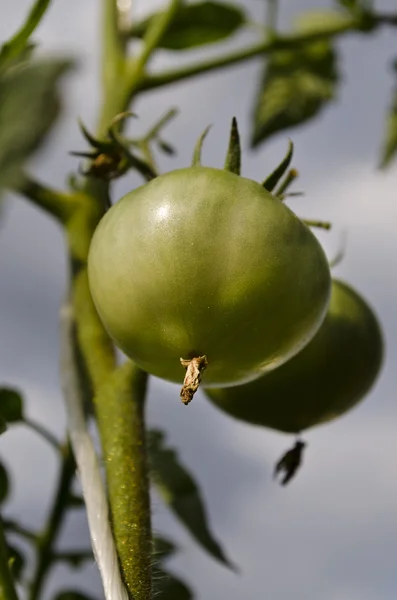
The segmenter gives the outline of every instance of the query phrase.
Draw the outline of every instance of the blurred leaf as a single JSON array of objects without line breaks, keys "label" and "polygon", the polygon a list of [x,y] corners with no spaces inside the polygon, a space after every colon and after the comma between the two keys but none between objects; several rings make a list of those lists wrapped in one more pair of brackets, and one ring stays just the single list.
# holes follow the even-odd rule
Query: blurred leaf
[{"label": "blurred leaf", "polygon": [[16,34],[0,48],[0,70],[6,67],[11,62],[20,56],[25,51],[29,38],[39,24],[49,5],[51,0],[37,0],[32,7],[25,22]]},{"label": "blurred leaf", "polygon": [[70,62],[63,60],[49,60],[16,67],[0,77],[0,187],[17,186],[21,177],[21,169],[25,160],[39,147],[58,114],[60,106],[59,96],[56,87],[59,78],[70,66]]},{"label": "blurred leaf", "polygon": [[7,471],[4,465],[0,462],[0,504],[2,504],[6,499],[8,495],[9,491],[9,479]]},{"label": "blurred leaf", "polygon": [[396,156],[397,150],[397,85],[393,93],[394,97],[393,97],[390,109],[386,119],[386,131],[381,156],[380,167],[384,168],[388,167]]},{"label": "blurred leaf", "polygon": [[[323,109],[325,105],[335,97],[335,89],[338,78],[336,53],[328,39],[305,44],[293,50],[280,51],[272,54],[267,63],[254,110],[253,129],[251,143],[254,148],[271,136],[286,129],[300,125],[313,118]],[[301,27],[304,31],[312,29],[316,20],[311,13],[311,19],[307,19]]]},{"label": "blurred leaf", "polygon": [[0,415],[0,435],[6,431],[7,427],[6,421],[5,420],[1,414]]},{"label": "blurred leaf", "polygon": [[183,581],[159,568],[155,567],[153,570],[154,592],[154,598],[161,600],[193,600],[193,594]]},{"label": "blurred leaf", "polygon": [[84,594],[77,590],[65,590],[60,592],[55,596],[54,596],[53,600],[95,600],[90,596]]},{"label": "blurred leaf", "polygon": [[221,547],[215,539],[209,529],[205,508],[198,488],[195,482],[184,466],[179,462],[176,452],[172,449],[165,447],[163,433],[157,430],[151,430],[148,437],[149,445],[149,455],[152,479],[163,499],[178,518],[189,531],[196,541],[215,558],[230,568],[234,568]]},{"label": "blurred leaf", "polygon": [[17,581],[21,579],[24,567],[25,567],[26,561],[25,557],[19,549],[12,545],[8,544],[8,550],[10,569],[13,576]]},{"label": "blurred leaf", "polygon": [[175,553],[177,549],[174,543],[163,537],[155,536],[153,540],[153,554],[155,559],[159,561],[165,560],[171,556]]},{"label": "blurred leaf", "polygon": [[[245,24],[246,20],[243,10],[235,5],[209,1],[184,5],[178,11],[174,19],[159,43],[159,47],[174,50],[181,50],[218,42],[230,36]],[[143,38],[155,15],[153,15],[134,26],[130,32],[130,36]]]},{"label": "blurred leaf", "polygon": [[0,413],[3,418],[9,423],[21,421],[23,420],[23,400],[21,394],[15,390],[10,388],[2,387],[4,388],[0,388]]}]

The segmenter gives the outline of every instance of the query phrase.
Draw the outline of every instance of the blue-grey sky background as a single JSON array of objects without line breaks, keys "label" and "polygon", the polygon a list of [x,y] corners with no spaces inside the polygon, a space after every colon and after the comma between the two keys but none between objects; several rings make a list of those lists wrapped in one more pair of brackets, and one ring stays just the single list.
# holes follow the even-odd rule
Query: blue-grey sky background
[{"label": "blue-grey sky background", "polygon": [[[254,153],[248,150],[250,118],[254,93],[262,70],[261,59],[145,95],[133,106],[140,119],[131,126],[142,132],[171,106],[180,106],[180,115],[166,130],[178,149],[177,158],[160,158],[162,171],[188,164],[195,139],[209,122],[214,124],[206,142],[203,157],[207,165],[222,165],[231,117],[237,115],[245,148],[242,174],[261,180],[284,154],[289,135],[295,143],[295,164],[301,174],[298,186],[306,195],[289,204],[302,217],[332,220],[333,232],[319,235],[330,257],[337,251],[342,231],[348,232],[347,255],[334,274],[352,283],[376,309],[384,328],[387,352],[381,378],[364,403],[340,420],[309,431],[305,437],[309,443],[304,468],[287,489],[277,486],[271,478],[274,461],[293,443],[291,437],[233,421],[214,409],[200,393],[187,410],[178,401],[178,386],[151,379],[148,407],[148,424],[166,429],[170,444],[175,446],[200,483],[213,529],[243,573],[237,576],[211,560],[173,519],[157,497],[153,498],[155,529],[174,538],[183,551],[168,564],[191,584],[197,599],[257,600],[264,597],[279,600],[395,600],[397,591],[397,419],[396,390],[397,340],[396,292],[397,220],[397,164],[384,173],[377,170],[386,111],[390,103],[394,78],[389,63],[396,57],[397,30],[383,29],[369,37],[350,35],[337,42],[342,78],[337,100],[307,126],[280,134]],[[66,287],[66,264],[62,232],[50,218],[18,197],[9,196],[0,226],[0,383],[17,386],[25,392],[29,414],[63,435],[65,420],[58,374],[58,309]],[[94,124],[99,98],[99,2],[92,0],[55,0],[35,37],[41,44],[40,53],[75,55],[80,66],[65,82],[65,111],[47,146],[33,162],[32,170],[53,186],[63,186],[66,174],[76,168],[76,160],[68,155],[69,150],[85,148],[75,120],[79,115],[89,127]],[[1,459],[13,468],[13,494],[6,512],[33,527],[42,524],[51,498],[57,463],[46,444],[18,425],[0,439]],[[103,596],[94,564],[79,573],[60,566],[51,576],[45,599],[59,586],[81,587],[99,598]],[[0,40],[5,39],[22,22],[31,0],[0,0]],[[61,538],[62,547],[84,547],[89,543],[85,516],[77,511],[69,515]],[[301,11],[331,7],[333,2],[308,0],[281,1],[280,23],[285,29]],[[129,175],[113,187],[114,201],[140,181],[137,176]],[[162,53],[153,62],[153,69],[181,62],[180,54]],[[160,0],[135,0],[136,13],[141,15],[162,4]],[[248,0],[244,6],[253,17],[262,18],[264,1]],[[224,50],[250,41],[253,35],[238,36],[224,44]],[[187,53],[186,62],[217,51],[213,48]],[[394,0],[376,1],[379,10],[397,10]]]}]

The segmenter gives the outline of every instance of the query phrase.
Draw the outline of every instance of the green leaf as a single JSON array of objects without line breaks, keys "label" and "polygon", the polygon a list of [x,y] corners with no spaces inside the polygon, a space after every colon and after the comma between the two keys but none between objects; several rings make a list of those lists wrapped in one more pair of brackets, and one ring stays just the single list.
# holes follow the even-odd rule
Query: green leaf
[{"label": "green leaf", "polygon": [[17,186],[21,178],[21,168],[28,157],[39,147],[55,120],[59,112],[60,102],[56,87],[60,77],[70,66],[70,62],[63,60],[47,60],[26,65],[22,65],[8,71],[0,77],[0,187]]},{"label": "green leaf", "polygon": [[7,430],[7,425],[5,420],[1,414],[0,415],[0,436],[3,433]]},{"label": "green leaf", "polygon": [[193,600],[193,594],[183,581],[160,568],[155,567],[153,570],[154,592],[154,597],[159,600]]},{"label": "green leaf", "polygon": [[12,545],[8,544],[8,552],[10,569],[13,576],[16,581],[20,580],[22,576],[26,561],[25,557],[19,549]]},{"label": "green leaf", "polygon": [[[172,50],[181,50],[218,42],[229,37],[246,23],[246,18],[242,9],[238,6],[219,2],[206,1],[198,3],[184,5],[178,11],[174,19],[159,43],[159,47]],[[130,36],[142,38],[156,15],[152,15],[143,21],[135,25],[130,32]]]},{"label": "green leaf", "polygon": [[0,413],[3,418],[9,423],[21,421],[23,420],[23,401],[22,397],[20,393],[13,389],[4,387],[5,388],[0,388]]},{"label": "green leaf", "polygon": [[37,0],[32,7],[25,22],[16,34],[0,48],[0,69],[4,68],[21,55],[25,51],[29,38],[39,24],[49,5],[51,0]]},{"label": "green leaf", "polygon": [[[338,79],[336,54],[331,44],[327,39],[315,42],[308,43],[293,50],[280,51],[272,54],[267,64],[255,104],[251,142],[254,148],[273,135],[283,130],[298,126],[318,115],[321,111],[335,96],[335,90]],[[313,26],[312,21],[307,21],[304,30],[309,30]]]},{"label": "green leaf", "polygon": [[396,156],[397,152],[397,86],[393,93],[394,96],[387,116],[385,138],[383,143],[383,147],[381,155],[380,168],[387,168]]},{"label": "green leaf", "polygon": [[0,504],[4,503],[4,502],[7,498],[9,491],[10,486],[9,483],[9,479],[7,471],[3,464],[0,461]]},{"label": "green leaf", "polygon": [[162,497],[166,503],[198,543],[215,558],[230,568],[235,568],[226,556],[223,550],[210,531],[208,526],[205,508],[198,488],[195,482],[184,466],[179,462],[176,452],[172,449],[166,447],[163,433],[157,430],[150,430],[149,435],[149,454],[152,479]]}]

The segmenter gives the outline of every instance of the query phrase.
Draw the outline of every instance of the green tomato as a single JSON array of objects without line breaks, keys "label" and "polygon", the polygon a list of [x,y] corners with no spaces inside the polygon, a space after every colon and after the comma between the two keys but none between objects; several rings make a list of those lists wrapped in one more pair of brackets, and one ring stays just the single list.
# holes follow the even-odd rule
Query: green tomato
[{"label": "green tomato", "polygon": [[181,382],[185,374],[179,360],[206,355],[208,362],[202,385],[228,385],[248,381],[277,366],[301,349],[313,336],[322,322],[329,302],[330,288],[330,272],[324,252],[313,234],[292,211],[257,183],[221,169],[193,166],[160,176],[127,194],[104,215],[93,237],[88,262],[90,288],[100,318],[118,347],[142,368],[152,374],[174,382]]},{"label": "green tomato", "polygon": [[207,396],[216,406],[237,419],[285,432],[298,433],[308,428],[337,418],[362,400],[376,380],[381,367],[383,351],[382,335],[379,324],[372,310],[356,292],[343,282],[334,279],[332,287],[331,300],[327,315],[321,327],[309,344],[294,357],[279,368],[265,376],[245,385],[227,389],[206,389]]}]

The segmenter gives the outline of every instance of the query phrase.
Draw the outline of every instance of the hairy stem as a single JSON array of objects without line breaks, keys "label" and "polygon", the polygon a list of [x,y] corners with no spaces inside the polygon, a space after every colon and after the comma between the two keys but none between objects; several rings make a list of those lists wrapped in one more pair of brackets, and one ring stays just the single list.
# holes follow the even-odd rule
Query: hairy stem
[{"label": "hairy stem", "polygon": [[14,583],[8,562],[8,554],[6,541],[3,529],[3,525],[0,518],[0,600],[19,600],[15,588]]},{"label": "hairy stem", "polygon": [[44,530],[37,538],[37,549],[38,553],[36,566],[33,574],[28,597],[29,600],[39,600],[42,595],[42,590],[52,563],[52,559],[55,543],[63,521],[68,498],[75,471],[75,464],[69,444],[65,444],[62,449],[63,458],[56,488],[55,496],[52,505]]},{"label": "hairy stem", "polygon": [[[128,596],[119,572],[117,555],[110,524],[108,504],[100,467],[92,439],[88,431],[85,413],[85,404],[92,399],[87,393],[82,376],[81,363],[77,355],[78,351],[76,343],[74,312],[68,299],[61,308],[60,328],[61,348],[61,382],[65,400],[69,435],[78,471],[87,512],[92,547],[101,576],[106,600],[127,600]],[[77,560],[81,560],[80,553]],[[55,559],[59,559],[59,553]]]},{"label": "hairy stem", "polygon": [[152,578],[151,571],[152,555],[151,522],[148,471],[146,452],[144,417],[144,401],[146,392],[147,374],[138,368],[130,361],[115,371],[94,399],[103,450],[114,534],[123,576],[129,593],[137,600],[150,600],[152,593]]}]

